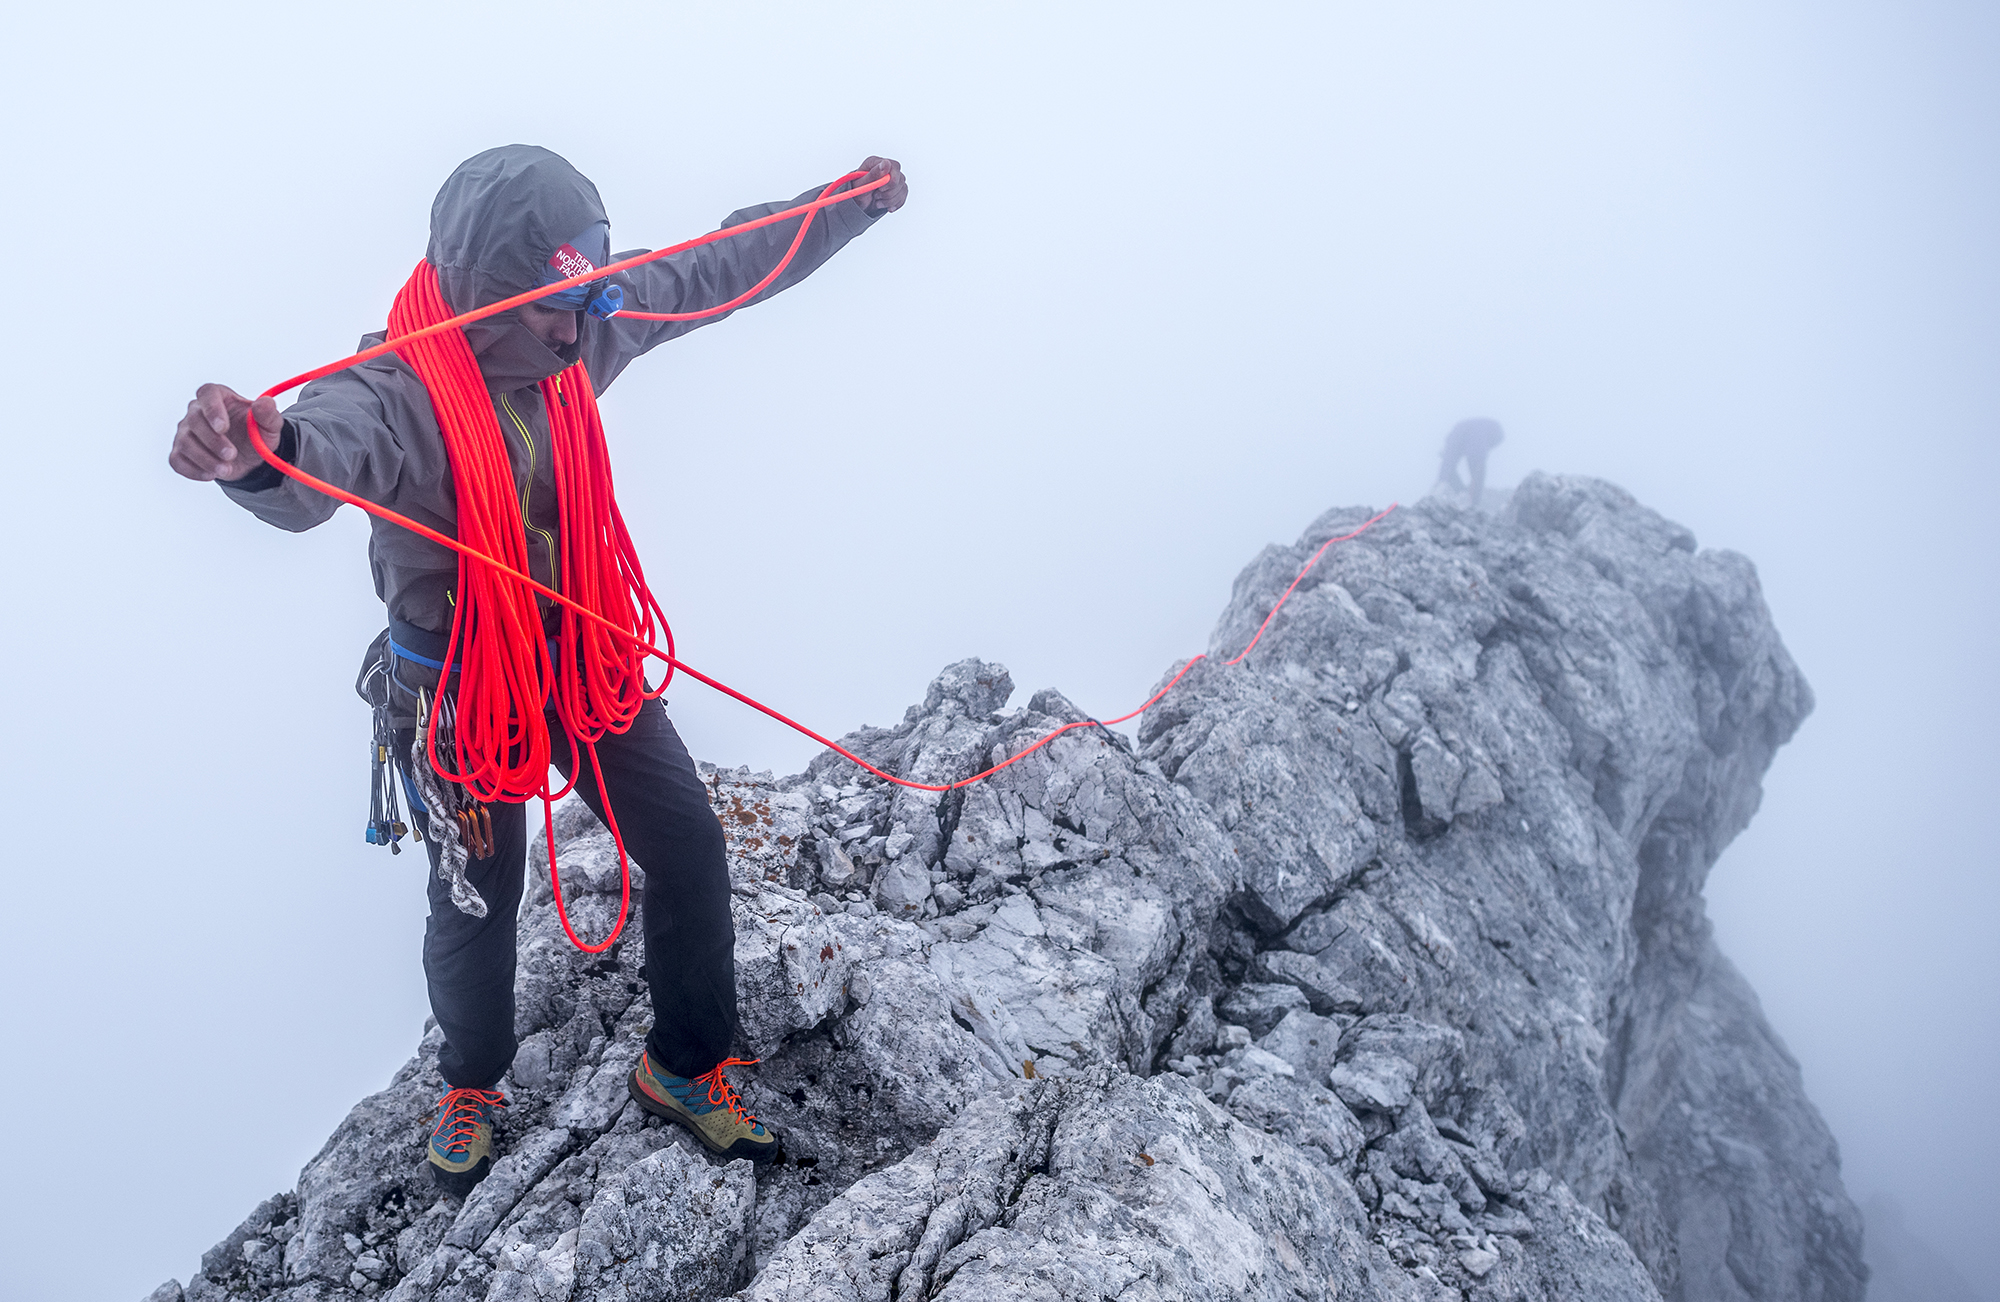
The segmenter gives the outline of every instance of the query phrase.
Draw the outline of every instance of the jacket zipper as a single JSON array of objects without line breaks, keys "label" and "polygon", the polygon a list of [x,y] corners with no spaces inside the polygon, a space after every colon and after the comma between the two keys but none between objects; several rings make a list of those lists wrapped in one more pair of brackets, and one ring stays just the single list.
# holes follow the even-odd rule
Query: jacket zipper
[{"label": "jacket zipper", "polygon": [[553,538],[548,532],[532,524],[529,515],[529,507],[537,459],[537,448],[529,428],[513,407],[509,398],[503,393],[499,399],[521,436],[528,451],[528,463],[520,506],[524,527],[540,536],[544,543],[549,563],[549,586],[561,591],[561,578],[557,563],[557,549]]}]

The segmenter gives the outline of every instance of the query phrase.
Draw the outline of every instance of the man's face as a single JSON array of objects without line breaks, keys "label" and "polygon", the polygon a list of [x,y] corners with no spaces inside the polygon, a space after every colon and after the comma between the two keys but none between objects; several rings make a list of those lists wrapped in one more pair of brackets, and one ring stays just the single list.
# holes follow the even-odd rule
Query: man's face
[{"label": "man's face", "polygon": [[564,347],[575,343],[577,339],[577,313],[570,309],[544,306],[540,303],[527,303],[515,309],[518,318],[549,350],[558,352]]}]

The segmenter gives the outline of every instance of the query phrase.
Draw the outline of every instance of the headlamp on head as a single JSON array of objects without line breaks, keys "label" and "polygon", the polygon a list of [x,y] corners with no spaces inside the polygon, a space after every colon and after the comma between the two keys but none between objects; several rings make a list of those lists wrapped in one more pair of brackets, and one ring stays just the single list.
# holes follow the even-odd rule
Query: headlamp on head
[{"label": "headlamp on head", "polygon": [[[545,263],[542,284],[547,285],[595,270],[609,261],[608,223],[600,221],[558,247]],[[538,301],[549,308],[587,311],[592,315],[606,320],[623,307],[623,290],[606,278],[578,283]]]}]

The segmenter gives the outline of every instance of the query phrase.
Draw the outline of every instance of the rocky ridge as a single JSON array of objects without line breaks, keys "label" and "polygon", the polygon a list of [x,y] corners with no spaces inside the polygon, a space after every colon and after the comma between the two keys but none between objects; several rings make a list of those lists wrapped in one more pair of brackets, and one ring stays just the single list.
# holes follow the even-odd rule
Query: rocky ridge
[{"label": "rocky ridge", "polygon": [[[1861,1299],[1860,1219],[1840,1186],[1836,1148],[1749,989],[1712,943],[1700,893],[1709,866],[1756,809],[1762,772],[1812,706],[1742,556],[1697,549],[1692,536],[1601,481],[1532,476],[1496,517],[1429,500],[1328,551],[1241,667],[1204,661],[1145,719],[1138,743],[1098,727],[1075,730],[988,781],[943,797],[889,786],[827,753],[792,778],[703,767],[732,849],[742,1047],[746,1101],[786,1136],[780,1163],[717,1163],[628,1103],[624,1084],[647,1029],[638,930],[601,958],[568,947],[539,861],[520,920],[519,1032],[495,1172],[462,1203],[434,1194],[420,1152],[437,1086],[435,1029],[385,1090],[359,1103],[300,1177],[149,1302],[503,1300],[1047,1298]],[[888,772],[932,782],[969,775],[1083,714],[1053,690],[1012,711],[1006,670],[973,659],[948,667],[898,725],[843,739]],[[566,899],[581,932],[604,935],[616,912],[619,873],[607,833],[574,802],[558,810]],[[1369,514],[1341,509],[1240,575],[1210,650],[1234,654],[1314,548]]]}]

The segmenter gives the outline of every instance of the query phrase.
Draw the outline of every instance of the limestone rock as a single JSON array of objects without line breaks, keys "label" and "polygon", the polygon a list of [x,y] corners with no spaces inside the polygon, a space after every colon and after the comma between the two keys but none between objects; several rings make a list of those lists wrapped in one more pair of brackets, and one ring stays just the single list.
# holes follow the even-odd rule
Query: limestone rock
[{"label": "limestone rock", "polygon": [[[744,1100],[784,1136],[784,1160],[759,1169],[716,1161],[630,1104],[623,1090],[648,1028],[639,928],[602,955],[579,954],[563,937],[539,845],[519,923],[516,1056],[494,1173],[462,1203],[434,1193],[421,1154],[437,1083],[435,1030],[383,1091],[359,1102],[300,1177],[153,1299],[484,1300],[981,1298],[1768,1299],[1859,1302],[1865,1273],[1833,1143],[1748,987],[1715,948],[1700,901],[1705,872],[1755,810],[1763,772],[1812,706],[1742,557],[1710,551],[1609,484],[1532,475],[1486,513],[1434,497],[1327,551],[1242,665],[1227,666],[1314,549],[1367,514],[1335,510],[1243,571],[1203,660],[1144,719],[1139,742],[1087,725],[1027,754],[1051,728],[1088,719],[1052,689],[1013,709],[1008,671],[975,659],[948,666],[895,727],[860,729],[841,743],[892,775],[938,784],[1026,755],[987,781],[946,794],[897,789],[829,753],[793,777],[701,766],[730,849],[741,1026]],[[573,800],[555,812],[564,902],[579,933],[604,936],[617,917],[621,873],[609,835]]]},{"label": "limestone rock", "polygon": [[551,1250],[557,1261],[567,1254],[572,1263],[566,1271],[586,1297],[603,1302],[667,1302],[691,1296],[712,1297],[729,1290],[744,1262],[756,1193],[749,1161],[740,1159],[719,1168],[679,1147],[666,1147],[625,1168],[617,1178],[601,1184],[566,1247],[560,1236]]}]

